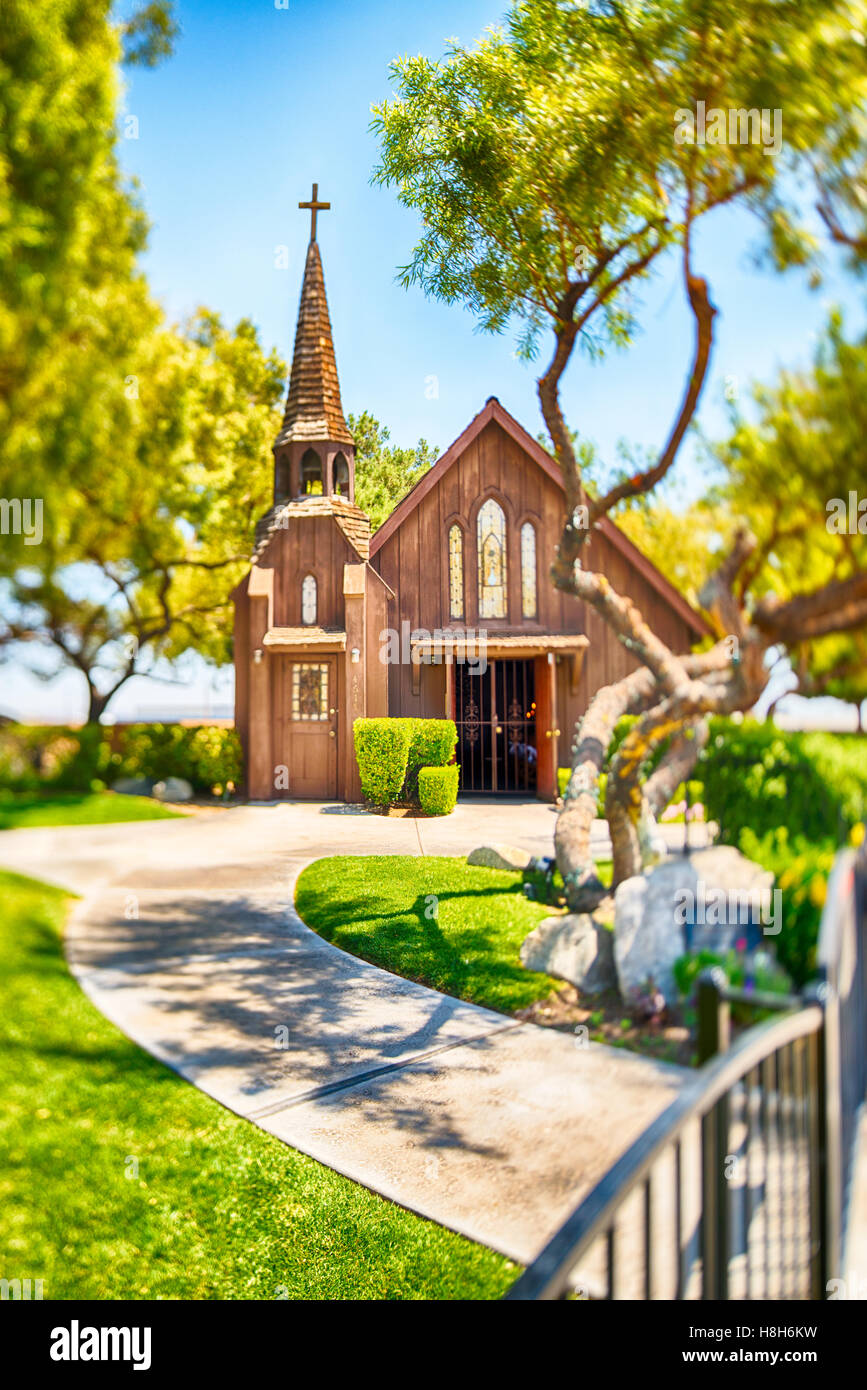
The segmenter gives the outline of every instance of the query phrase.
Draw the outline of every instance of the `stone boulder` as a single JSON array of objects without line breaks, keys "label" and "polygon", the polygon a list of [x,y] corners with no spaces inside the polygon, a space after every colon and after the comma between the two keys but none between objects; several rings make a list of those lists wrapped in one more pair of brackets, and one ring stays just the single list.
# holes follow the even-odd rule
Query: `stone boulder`
[{"label": "stone boulder", "polygon": [[147,778],[123,777],[112,783],[112,790],[117,793],[127,795],[150,796],[154,785],[153,779]]},{"label": "stone boulder", "polygon": [[594,994],[615,986],[617,982],[613,951],[613,932],[598,911],[596,915],[573,913],[546,918],[526,937],[520,948],[520,959],[526,968],[566,980],[582,991]]},{"label": "stone boulder", "polygon": [[183,803],[191,800],[193,795],[193,787],[186,779],[175,777],[170,777],[162,781],[158,782],[153,786],[152,795],[157,799],[163,802]]},{"label": "stone boulder", "polygon": [[526,850],[503,844],[498,844],[476,848],[468,855],[466,863],[470,865],[506,870],[523,871],[528,868],[533,856]]},{"label": "stone boulder", "polygon": [[759,917],[765,904],[770,910],[770,892],[774,876],[730,846],[715,846],[689,854],[669,857],[646,871],[621,883],[615,892],[614,956],[620,993],[627,1000],[633,990],[643,988],[650,978],[669,1004],[678,998],[673,973],[674,962],[689,949],[706,948],[723,954],[743,938],[751,948],[762,939],[763,928]]}]

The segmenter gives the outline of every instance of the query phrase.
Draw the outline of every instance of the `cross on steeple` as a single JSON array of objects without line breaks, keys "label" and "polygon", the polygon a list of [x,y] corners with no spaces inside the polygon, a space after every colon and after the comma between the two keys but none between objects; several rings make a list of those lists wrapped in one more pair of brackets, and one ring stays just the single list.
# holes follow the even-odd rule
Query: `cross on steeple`
[{"label": "cross on steeple", "polygon": [[317,215],[319,210],[327,210],[331,208],[330,202],[320,202],[318,199],[318,183],[313,183],[312,188],[312,200],[308,202],[299,202],[299,209],[311,209],[311,233],[310,238],[311,242],[316,240]]}]

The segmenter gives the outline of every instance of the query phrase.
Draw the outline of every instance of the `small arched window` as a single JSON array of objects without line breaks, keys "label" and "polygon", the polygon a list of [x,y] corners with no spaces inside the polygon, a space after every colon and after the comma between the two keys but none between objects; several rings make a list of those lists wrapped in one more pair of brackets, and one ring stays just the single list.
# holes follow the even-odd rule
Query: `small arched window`
[{"label": "small arched window", "polygon": [[450,528],[448,540],[449,552],[449,605],[450,619],[463,619],[464,615],[463,547],[463,536],[460,526],[456,524]]},{"label": "small arched window", "polygon": [[301,462],[301,494],[321,494],[323,490],[322,483],[322,464],[319,456],[314,449],[308,449],[303,456]]},{"label": "small arched window", "polygon": [[317,620],[317,582],[313,574],[308,574],[303,579],[301,591],[301,604],[302,624],[307,625],[314,625]]},{"label": "small arched window", "polygon": [[349,468],[347,460],[343,453],[339,452],[336,456],[333,463],[333,487],[334,493],[345,497],[349,497]]},{"label": "small arched window", "polygon": [[494,499],[489,498],[480,509],[477,522],[479,618],[504,618],[506,614],[507,574],[506,551],[506,521],[504,511]]},{"label": "small arched window", "polygon": [[536,619],[537,613],[536,529],[531,522],[525,522],[521,529],[521,568],[522,614],[525,619]]}]

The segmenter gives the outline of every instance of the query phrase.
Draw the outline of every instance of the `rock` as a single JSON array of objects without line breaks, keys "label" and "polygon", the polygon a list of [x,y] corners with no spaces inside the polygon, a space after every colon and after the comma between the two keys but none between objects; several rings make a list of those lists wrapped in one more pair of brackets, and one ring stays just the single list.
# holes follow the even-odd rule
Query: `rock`
[{"label": "rock", "polygon": [[466,857],[469,865],[508,870],[522,871],[528,868],[533,857],[528,851],[503,844],[498,844],[475,849]]},{"label": "rock", "polygon": [[127,777],[120,778],[112,784],[112,790],[120,794],[150,796],[154,785],[153,780],[148,778],[141,778]]},{"label": "rock", "polygon": [[675,961],[689,949],[707,948],[723,954],[743,938],[749,949],[758,944],[763,934],[759,914],[766,905],[765,921],[771,906],[768,896],[774,877],[730,846],[715,846],[685,855],[671,856],[650,869],[619,884],[615,896],[614,955],[619,987],[624,1000],[652,979],[669,1004],[678,998],[672,969]]},{"label": "rock", "polygon": [[152,795],[157,799],[164,802],[185,802],[191,800],[193,793],[192,785],[186,779],[174,777],[170,777],[162,781],[158,782],[153,786]]},{"label": "rock", "polygon": [[544,919],[525,939],[520,948],[520,958],[526,968],[548,974],[567,981],[586,993],[598,993],[617,984],[613,953],[613,932],[596,915],[573,913]]}]

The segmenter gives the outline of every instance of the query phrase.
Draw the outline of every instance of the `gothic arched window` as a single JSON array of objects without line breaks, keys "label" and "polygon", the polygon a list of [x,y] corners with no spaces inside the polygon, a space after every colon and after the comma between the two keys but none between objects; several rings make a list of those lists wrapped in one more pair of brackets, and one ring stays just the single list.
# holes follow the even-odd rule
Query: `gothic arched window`
[{"label": "gothic arched window", "polygon": [[464,615],[463,547],[463,536],[460,526],[456,524],[449,529],[448,546],[449,572],[449,611],[451,619],[462,619]]},{"label": "gothic arched window", "polygon": [[521,529],[521,578],[522,600],[522,616],[527,619],[536,619],[537,613],[536,529],[531,522],[525,522]]},{"label": "gothic arched window", "polygon": [[322,481],[322,465],[319,455],[311,448],[306,451],[301,460],[301,494],[321,494],[323,490]]},{"label": "gothic arched window", "polygon": [[347,460],[343,453],[339,452],[336,456],[333,463],[333,489],[334,493],[345,497],[349,497],[349,468]]},{"label": "gothic arched window", "polygon": [[302,624],[307,625],[314,625],[317,620],[317,582],[313,574],[307,574],[303,580],[301,590],[301,608]]},{"label": "gothic arched window", "polygon": [[478,515],[477,530],[479,618],[504,618],[506,614],[507,571],[506,554],[506,521],[504,511],[494,499],[490,498],[482,505]]}]

